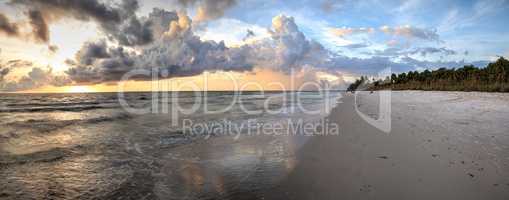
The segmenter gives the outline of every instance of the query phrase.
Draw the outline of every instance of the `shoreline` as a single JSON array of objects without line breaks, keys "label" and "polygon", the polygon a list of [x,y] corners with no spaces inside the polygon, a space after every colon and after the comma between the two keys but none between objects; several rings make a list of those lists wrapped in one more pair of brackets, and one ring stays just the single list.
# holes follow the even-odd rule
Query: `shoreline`
[{"label": "shoreline", "polygon": [[[500,118],[496,118],[475,116],[480,119],[469,120],[478,107],[482,107],[488,112],[503,112],[509,110],[509,106],[484,108],[489,103],[473,99],[473,104],[457,101],[453,95],[431,95],[420,92],[412,95],[402,91],[401,94],[392,94],[393,98],[398,97],[403,99],[393,100],[392,131],[388,134],[380,131],[365,122],[354,113],[352,103],[353,94],[344,95],[343,102],[330,116],[339,122],[344,131],[339,137],[312,138],[300,152],[298,164],[285,181],[266,193],[268,199],[429,199],[507,199],[509,194],[509,162],[506,157],[509,140],[509,136],[502,131],[509,129]],[[439,115],[440,109],[449,107],[461,112],[451,115]],[[494,121],[493,127],[477,125],[471,123],[485,123],[478,120],[483,119],[489,121]],[[461,106],[475,110],[458,110]],[[422,101],[414,100],[422,97],[427,99]],[[503,101],[507,101],[509,95],[505,95]],[[428,102],[428,104],[418,105],[423,102]],[[369,97],[369,92],[363,92]],[[453,121],[462,119],[467,121]],[[495,116],[499,114],[489,114]]]},{"label": "shoreline", "polygon": [[[378,118],[378,92],[357,91],[357,104],[353,93],[344,93],[330,113],[322,119],[338,125],[339,135],[266,135],[262,134],[233,136],[221,135],[197,140],[157,129],[149,131],[166,121],[156,116],[145,118],[122,118],[122,123],[99,123],[76,134],[69,134],[74,126],[65,127],[51,134],[40,137],[72,142],[67,145],[57,145],[44,152],[3,159],[4,165],[0,174],[8,178],[0,182],[6,186],[4,196],[15,198],[40,198],[50,194],[61,198],[96,199],[126,198],[197,199],[441,199],[509,199],[509,123],[509,94],[503,93],[491,94],[483,93],[403,91],[392,91],[392,127],[389,133],[381,131],[368,123],[358,114],[357,110],[373,118]],[[46,141],[38,147],[51,148]],[[14,142],[11,150],[16,150]]]}]

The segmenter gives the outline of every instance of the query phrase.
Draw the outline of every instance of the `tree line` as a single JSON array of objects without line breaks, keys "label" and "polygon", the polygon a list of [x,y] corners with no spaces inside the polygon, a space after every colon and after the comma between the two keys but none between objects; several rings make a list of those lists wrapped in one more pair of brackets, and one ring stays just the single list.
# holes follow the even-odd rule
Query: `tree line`
[{"label": "tree line", "polygon": [[354,91],[359,89],[376,90],[386,89],[401,90],[428,90],[451,91],[475,91],[498,92],[509,92],[509,61],[501,56],[497,61],[490,63],[485,68],[478,68],[472,65],[467,65],[463,67],[449,69],[445,68],[441,68],[434,70],[414,71],[398,74],[393,74],[383,80],[370,79],[364,76],[357,80],[348,87],[347,91]]}]

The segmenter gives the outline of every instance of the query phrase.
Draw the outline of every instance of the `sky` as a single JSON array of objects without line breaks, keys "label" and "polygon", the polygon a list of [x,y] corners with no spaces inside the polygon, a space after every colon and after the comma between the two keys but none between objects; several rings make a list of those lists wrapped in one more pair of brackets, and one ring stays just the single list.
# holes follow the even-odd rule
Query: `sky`
[{"label": "sky", "polygon": [[481,67],[501,56],[509,57],[509,28],[506,22],[509,17],[509,0],[446,1],[430,0],[395,0],[391,1],[371,0],[362,1],[340,0],[297,0],[293,1],[261,0],[156,0],[149,1],[127,0],[67,0],[0,0],[0,92],[84,92],[117,91],[121,85],[123,90],[134,91],[154,90],[154,83],[174,85],[170,90],[184,90],[186,83],[194,83],[200,90],[265,89],[297,89],[309,82],[341,89],[360,75],[379,76],[388,69],[394,73],[417,70],[460,67],[470,64]]}]

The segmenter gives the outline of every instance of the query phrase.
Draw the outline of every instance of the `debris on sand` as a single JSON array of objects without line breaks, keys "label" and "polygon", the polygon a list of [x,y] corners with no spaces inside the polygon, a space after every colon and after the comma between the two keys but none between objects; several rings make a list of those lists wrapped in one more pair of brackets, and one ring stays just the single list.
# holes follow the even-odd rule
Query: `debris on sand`
[{"label": "debris on sand", "polygon": [[474,178],[474,175],[472,173],[468,173],[468,175],[472,178]]},{"label": "debris on sand", "polygon": [[366,185],[364,185],[358,190],[362,191],[371,192],[371,188],[372,186],[368,184]]},{"label": "debris on sand", "polygon": [[436,158],[437,157],[440,155],[436,154],[432,154],[432,157]]},{"label": "debris on sand", "polygon": [[377,158],[384,159],[388,159],[388,156],[380,156]]}]

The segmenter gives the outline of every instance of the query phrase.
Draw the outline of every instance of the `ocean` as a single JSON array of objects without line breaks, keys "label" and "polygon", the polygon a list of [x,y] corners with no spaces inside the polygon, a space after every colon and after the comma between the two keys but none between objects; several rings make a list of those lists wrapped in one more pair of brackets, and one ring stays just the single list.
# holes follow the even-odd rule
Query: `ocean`
[{"label": "ocean", "polygon": [[[341,97],[340,92],[199,92],[149,93],[136,92],[123,94],[111,93],[56,94],[0,94],[0,183],[2,187],[0,198],[31,199],[51,198],[49,199],[185,199],[234,198],[240,194],[255,193],[282,178],[291,168],[295,152],[307,135],[323,131],[325,119]],[[299,138],[295,140],[279,139],[288,137]],[[302,126],[312,130],[307,132]]]}]

